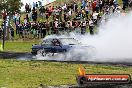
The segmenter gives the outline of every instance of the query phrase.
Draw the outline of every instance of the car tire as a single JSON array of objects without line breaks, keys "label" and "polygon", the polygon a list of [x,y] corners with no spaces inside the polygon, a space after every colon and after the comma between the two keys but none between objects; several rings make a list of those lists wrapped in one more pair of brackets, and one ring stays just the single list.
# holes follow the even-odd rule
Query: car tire
[{"label": "car tire", "polygon": [[46,56],[46,53],[44,49],[43,48],[41,53],[43,57]]},{"label": "car tire", "polygon": [[38,55],[37,54],[37,50],[36,52],[34,51],[30,53],[34,56]]}]

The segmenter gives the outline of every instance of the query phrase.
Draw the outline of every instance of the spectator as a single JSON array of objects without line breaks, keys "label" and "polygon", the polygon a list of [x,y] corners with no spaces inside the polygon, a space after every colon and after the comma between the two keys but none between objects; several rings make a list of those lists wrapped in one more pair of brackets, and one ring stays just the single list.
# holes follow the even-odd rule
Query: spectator
[{"label": "spectator", "polygon": [[33,3],[33,8],[37,7],[36,6],[36,3],[34,1]]},{"label": "spectator", "polygon": [[29,22],[29,16],[30,15],[26,14],[26,18],[24,18],[28,21],[26,22]]},{"label": "spectator", "polygon": [[86,15],[87,20],[88,19],[89,11],[89,7],[87,6],[85,7]]},{"label": "spectator", "polygon": [[27,19],[25,17],[24,19],[24,25],[28,24],[27,23]]},{"label": "spectator", "polygon": [[6,20],[7,14],[7,12],[5,8],[2,12],[2,16],[3,20]]},{"label": "spectator", "polygon": [[128,8],[128,0],[122,0],[123,4],[123,8],[121,9],[125,10],[126,8],[127,6]]},{"label": "spectator", "polygon": [[38,1],[39,5],[39,8],[43,7],[42,6],[42,2],[40,1]]},{"label": "spectator", "polygon": [[79,26],[79,22],[77,21],[75,21],[75,25],[74,30],[75,28],[76,33],[81,33],[80,27]]},{"label": "spectator", "polygon": [[93,12],[96,11],[96,7],[97,3],[96,0],[94,0],[92,3],[92,8]]},{"label": "spectator", "polygon": [[40,15],[43,16],[45,12],[45,9],[43,5],[41,8],[40,6],[39,12],[40,10]]},{"label": "spectator", "polygon": [[23,24],[19,24],[18,29],[19,27],[18,31],[19,29],[19,37],[23,37],[23,32],[24,28]]},{"label": "spectator", "polygon": [[36,8],[38,8],[38,3],[36,1]]},{"label": "spectator", "polygon": [[19,34],[19,24],[16,23],[16,35]]},{"label": "spectator", "polygon": [[94,33],[94,23],[92,19],[89,19],[89,26],[90,34],[93,35]]},{"label": "spectator", "polygon": [[95,11],[94,10],[92,17],[93,15],[92,19],[93,17],[93,21],[95,25],[97,25],[97,21],[99,13],[98,13]]},{"label": "spectator", "polygon": [[85,34],[86,32],[86,30],[87,22],[84,20],[81,25],[82,25],[81,28],[81,34]]},{"label": "spectator", "polygon": [[11,40],[14,40],[14,30],[12,26],[11,25],[10,32],[11,36]]},{"label": "spectator", "polygon": [[42,25],[42,31],[41,38],[44,38],[45,37],[47,33],[46,32],[45,22],[43,23],[42,23],[41,27]]},{"label": "spectator", "polygon": [[48,10],[48,11],[50,17],[53,11],[53,7],[51,5]]},{"label": "spectator", "polygon": [[54,31],[55,34],[58,34],[58,27],[59,23],[57,18],[55,22],[54,21],[55,26]]},{"label": "spectator", "polygon": [[[87,33],[86,32],[87,27],[89,26],[90,33],[90,34],[94,34],[94,28],[96,25],[97,27],[100,22],[101,16],[98,15],[103,13],[102,12],[107,15],[111,13],[110,11],[111,7],[115,6],[117,8],[113,8],[115,11],[112,12],[116,13],[120,12],[120,9],[115,5],[118,4],[116,0],[110,0],[112,1],[104,0],[82,0],[82,7],[80,10],[78,3],[77,5],[76,1],[72,1],[68,3],[64,3],[61,8],[61,5],[56,7],[52,6],[47,7],[41,6],[41,2],[35,3],[33,1],[33,5],[31,7],[30,3],[26,5],[29,5],[29,11],[28,9],[26,10],[27,14],[26,13],[24,21],[22,24],[20,21],[20,15],[17,13],[15,13],[13,17],[15,25],[16,25],[16,33],[23,37],[28,36],[30,33],[33,37],[34,38],[40,38],[40,34],[42,39],[43,38],[47,35],[45,34],[58,34],[62,32],[68,32],[68,33],[75,30],[75,32],[83,34]],[[42,17],[46,16],[44,17],[48,20],[45,22],[38,22],[37,19],[38,15]],[[53,17],[52,21],[48,19],[51,17]],[[87,17],[88,23],[89,25],[87,25],[87,21],[85,20]],[[39,15],[38,12],[38,6],[39,8]],[[75,18],[74,20],[71,18]],[[124,2],[126,2],[125,0]],[[124,5],[126,5],[125,3]]]},{"label": "spectator", "polygon": [[29,11],[29,6],[26,2],[25,9],[27,14]]},{"label": "spectator", "polygon": [[101,13],[103,5],[103,1],[101,0],[99,0],[99,10]]},{"label": "spectator", "polygon": [[32,13],[32,17],[33,21],[35,21],[36,23],[37,19],[37,10],[35,9],[33,9]]},{"label": "spectator", "polygon": [[29,12],[31,12],[32,6],[29,2]]}]

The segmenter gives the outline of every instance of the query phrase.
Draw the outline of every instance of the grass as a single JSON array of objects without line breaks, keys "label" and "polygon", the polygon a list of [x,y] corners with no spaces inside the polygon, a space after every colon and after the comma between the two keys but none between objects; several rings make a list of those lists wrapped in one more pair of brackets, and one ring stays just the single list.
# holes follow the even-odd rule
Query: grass
[{"label": "grass", "polygon": [[[76,77],[78,74],[78,70],[79,64],[63,63],[55,62],[35,61],[26,61],[8,60],[0,60],[0,87],[15,88],[35,88],[39,86],[41,84],[49,86],[68,85],[75,85],[76,83]],[[88,64],[83,64],[83,65],[85,68],[87,73],[90,74],[97,74],[95,73],[102,74],[131,74],[132,76],[132,67],[128,67],[112,66],[108,66]]]},{"label": "grass", "polygon": [[[5,41],[5,47],[4,51],[8,51],[19,52],[30,52],[31,50],[32,45],[35,44],[37,44],[41,41],[37,40],[23,41],[25,42],[21,41],[17,41],[19,40],[15,41]],[[0,42],[1,45],[3,43],[1,42]]]},{"label": "grass", "polygon": [[[55,62],[37,61],[20,61],[12,59],[8,60],[5,60],[1,59],[0,62],[0,88],[2,87],[11,88],[36,88],[41,84],[49,86],[68,85],[76,85],[76,77],[78,74],[78,70],[79,64],[63,63]],[[90,74],[130,74],[132,77],[132,67],[127,67],[104,65],[82,64],[85,68],[87,73]],[[31,49],[32,44],[38,43],[41,41],[37,40],[23,41],[19,40],[17,41],[6,41],[5,44],[5,49],[4,51],[24,52],[29,52],[31,51],[30,47]],[[64,1],[70,1],[68,0],[62,0],[62,3]],[[58,0],[58,2],[61,1],[61,0]],[[120,3],[121,0],[119,0]],[[1,41],[0,44],[2,43]]]}]

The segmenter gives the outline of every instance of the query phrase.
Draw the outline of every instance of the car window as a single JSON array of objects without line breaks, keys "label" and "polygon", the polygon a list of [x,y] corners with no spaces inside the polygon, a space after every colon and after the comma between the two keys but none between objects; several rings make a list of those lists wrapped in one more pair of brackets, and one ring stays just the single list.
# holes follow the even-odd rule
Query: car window
[{"label": "car window", "polygon": [[61,44],[69,44],[67,45],[71,44],[76,44],[74,45],[79,44],[80,44],[77,40],[70,38],[63,38],[59,40],[63,43]]},{"label": "car window", "polygon": [[52,45],[55,46],[60,46],[61,44],[59,40],[57,39],[53,39],[52,41]]},{"label": "car window", "polygon": [[41,45],[46,46],[47,45],[51,45],[52,44],[51,40],[44,40],[41,44]]}]

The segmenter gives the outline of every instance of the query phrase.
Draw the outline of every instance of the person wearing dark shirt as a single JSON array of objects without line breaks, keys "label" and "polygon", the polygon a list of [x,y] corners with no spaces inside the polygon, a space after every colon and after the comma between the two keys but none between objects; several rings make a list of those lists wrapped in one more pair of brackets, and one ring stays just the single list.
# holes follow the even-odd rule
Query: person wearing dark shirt
[{"label": "person wearing dark shirt", "polygon": [[41,25],[42,29],[41,30],[41,38],[44,38],[46,35],[46,30],[45,23],[44,21]]},{"label": "person wearing dark shirt", "polygon": [[14,37],[14,30],[12,26],[10,29],[11,38],[13,41]]},{"label": "person wearing dark shirt", "polygon": [[39,10],[40,12],[40,14],[42,17],[45,12],[45,9],[43,5]]},{"label": "person wearing dark shirt", "polygon": [[37,19],[37,10],[34,11],[33,9],[32,16],[33,21],[35,21],[36,23]]},{"label": "person wearing dark shirt", "polygon": [[36,8],[38,8],[38,3],[36,1]]},{"label": "person wearing dark shirt", "polygon": [[125,10],[128,6],[128,0],[122,0],[123,4],[123,8],[121,9]]}]

